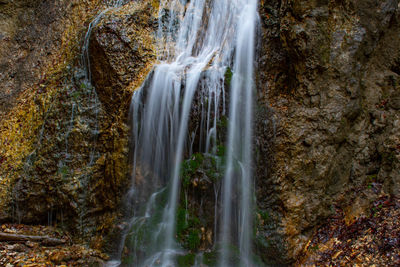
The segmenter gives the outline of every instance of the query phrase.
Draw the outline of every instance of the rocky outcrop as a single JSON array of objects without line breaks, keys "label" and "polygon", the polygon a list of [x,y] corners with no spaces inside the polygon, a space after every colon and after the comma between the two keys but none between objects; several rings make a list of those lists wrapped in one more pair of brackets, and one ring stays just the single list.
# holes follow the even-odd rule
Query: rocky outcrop
[{"label": "rocky outcrop", "polygon": [[296,1],[261,1],[260,10],[262,22],[258,79],[257,138],[258,161],[257,180],[257,196],[260,218],[264,217],[258,227],[257,246],[266,260],[278,256],[281,262],[290,262],[299,255],[316,227],[338,206],[346,209],[349,220],[359,216],[376,195],[371,193],[371,187],[388,194],[399,194],[399,171],[400,145],[398,99],[400,78],[398,70],[400,53],[399,2],[394,0],[378,1]]},{"label": "rocky outcrop", "polygon": [[[261,26],[259,30],[257,78],[257,106],[255,110],[255,162],[257,209],[256,224],[256,252],[267,262],[292,263],[302,252],[317,227],[338,208],[343,210],[346,223],[351,223],[366,211],[372,201],[382,195],[399,195],[400,119],[400,25],[398,0],[318,0],[312,1],[290,0],[260,0]],[[109,9],[94,29],[90,41],[90,61],[93,87],[88,84],[78,61],[83,37],[88,24],[102,6],[96,1],[0,1],[0,219],[37,223],[53,223],[69,227],[81,236],[92,237],[93,246],[102,247],[101,237],[113,230],[121,198],[129,181],[127,116],[131,94],[144,80],[156,60],[153,35],[156,25],[157,1],[133,1],[120,8]],[[212,210],[214,206],[211,201],[191,217],[208,217],[202,224],[186,225],[179,237],[190,249],[189,236],[193,233],[199,237],[195,246],[205,249],[211,247]],[[193,203],[212,197],[214,193],[209,182],[195,180],[198,171],[213,170],[204,158],[198,168],[188,175],[187,191]]]},{"label": "rocky outcrop", "polygon": [[[82,3],[78,1],[60,6],[48,2],[30,3],[32,10],[32,24],[24,29],[33,33],[20,42],[10,30],[9,46],[17,52],[27,48],[26,69],[35,71],[31,80],[24,81],[24,87],[13,87],[18,79],[4,73],[3,78],[11,81],[2,84],[1,93],[11,91],[7,106],[2,106],[2,112],[8,113],[1,122],[0,175],[0,220],[9,221],[56,224],[67,228],[87,241],[91,240],[94,247],[103,247],[102,237],[109,232],[117,215],[125,186],[129,182],[127,124],[129,104],[132,92],[146,76],[155,58],[152,36],[154,28],[153,6],[142,3],[133,2],[121,8],[110,8],[95,29],[91,39],[90,55],[93,78],[96,89],[87,81],[79,63],[82,41],[89,23],[99,10],[106,9],[95,1]],[[12,55],[3,53],[0,60],[8,61],[10,72],[16,63]],[[29,65],[31,56],[42,63],[42,68],[36,69]],[[34,10],[44,9],[46,3],[55,14],[33,13]],[[18,6],[23,2],[14,1],[19,9],[13,11],[23,14],[25,6]],[[10,25],[19,19],[10,16]],[[41,20],[50,20],[48,24],[41,24]],[[18,25],[14,25],[16,32],[21,31]],[[27,44],[26,48],[21,48],[23,44]],[[49,48],[42,41],[49,43]]]},{"label": "rocky outcrop", "polygon": [[0,93],[0,114],[3,119],[12,109],[18,102],[23,93],[30,89],[41,80],[45,78],[43,73],[61,63],[60,60],[64,55],[62,51],[66,51],[80,43],[80,37],[76,32],[82,29],[83,24],[96,12],[99,4],[99,0],[93,0],[82,3],[79,1],[72,1],[66,2],[18,0],[13,1],[5,0],[0,3],[0,82],[1,86]]},{"label": "rocky outcrop", "polygon": [[121,108],[126,110],[130,102],[132,91],[141,85],[149,72],[156,58],[154,34],[157,29],[156,9],[150,3],[144,2],[140,3],[132,2],[105,15],[94,30],[90,42],[90,56],[92,79],[99,97],[108,112],[114,113],[119,112]]},{"label": "rocky outcrop", "polygon": [[[129,148],[129,132],[128,119],[130,102],[133,91],[138,88],[147,76],[156,60],[156,54],[153,40],[157,20],[155,16],[156,7],[145,1],[140,3],[132,2],[120,8],[107,12],[93,31],[90,41],[90,60],[92,79],[94,85],[104,113],[99,119],[100,130],[98,143],[100,156],[97,161],[91,181],[92,187],[89,194],[90,216],[98,219],[93,225],[103,227],[102,234],[112,231],[120,232],[121,231],[114,223],[115,215],[122,207],[120,201],[126,192],[126,188],[130,181]],[[116,241],[117,234],[111,238]]]},{"label": "rocky outcrop", "polygon": [[400,251],[400,241],[398,237],[400,230],[400,224],[397,219],[400,214],[400,204],[399,199],[386,196],[382,196],[373,202],[368,215],[362,216],[350,224],[346,220],[341,210],[336,210],[335,214],[327,220],[327,223],[316,232],[312,239],[308,242],[304,257],[297,262],[295,266],[308,266],[312,265],[323,266],[348,266],[360,264],[370,266],[374,265],[379,266],[395,266],[400,264],[400,257],[398,256]]},{"label": "rocky outcrop", "polygon": [[[99,1],[78,2],[22,1],[4,1],[0,5],[1,26],[0,61],[1,74],[0,133],[0,219],[31,222],[44,222],[51,218],[53,204],[66,201],[53,200],[51,191],[58,191],[57,172],[65,156],[60,150],[66,150],[67,145],[63,144],[69,129],[72,103],[71,99],[76,99],[78,95],[72,98],[73,86],[73,66],[77,64],[76,57],[80,50],[80,34],[85,28],[84,24],[96,11]],[[68,194],[62,197],[64,200],[69,198]],[[77,92],[82,89],[78,86]]]}]

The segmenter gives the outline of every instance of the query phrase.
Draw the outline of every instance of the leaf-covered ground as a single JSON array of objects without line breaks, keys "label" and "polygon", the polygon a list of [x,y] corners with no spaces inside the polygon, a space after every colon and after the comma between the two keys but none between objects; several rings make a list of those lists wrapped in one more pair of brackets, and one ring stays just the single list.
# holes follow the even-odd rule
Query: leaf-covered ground
[{"label": "leaf-covered ground", "polygon": [[336,214],[328,220],[326,224],[318,230],[306,248],[306,254],[303,260],[296,265],[302,266],[400,266],[400,199],[386,196],[382,196],[374,202],[371,208],[369,216],[363,216],[348,226],[345,222],[343,211],[337,210]]},{"label": "leaf-covered ground", "polygon": [[[369,216],[362,216],[350,224],[346,224],[344,212],[340,209],[336,209],[336,214],[329,219],[326,224],[319,229],[307,246],[304,257],[295,265],[302,266],[400,266],[400,199],[382,196],[372,204]],[[26,241],[22,242],[0,242],[0,266],[10,267],[17,266],[99,266],[107,259],[107,255],[79,244],[73,244],[69,234],[53,227],[43,226],[31,226],[19,224],[3,224],[0,228],[0,232],[14,234],[41,236],[47,236],[65,241],[65,245],[53,246],[47,246],[37,242]]]},{"label": "leaf-covered ground", "polygon": [[26,266],[24,267],[34,266],[100,266],[103,261],[107,260],[107,256],[98,251],[85,247],[85,246],[73,243],[68,233],[59,230],[52,227],[42,226],[31,226],[19,224],[3,224],[0,228],[0,232],[14,234],[18,234],[40,236],[47,236],[59,239],[65,241],[65,245],[53,246],[45,246],[38,242],[25,241],[21,242],[4,242],[0,241],[0,266],[12,267],[13,266]]}]

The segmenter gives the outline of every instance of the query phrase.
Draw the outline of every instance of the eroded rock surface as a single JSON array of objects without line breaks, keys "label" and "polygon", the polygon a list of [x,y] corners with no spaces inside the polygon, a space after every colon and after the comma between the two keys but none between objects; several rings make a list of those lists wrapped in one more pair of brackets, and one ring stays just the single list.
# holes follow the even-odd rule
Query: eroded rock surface
[{"label": "eroded rock surface", "polygon": [[[399,195],[400,110],[400,28],[398,0],[311,0],[260,0],[261,27],[258,47],[257,92],[255,153],[257,206],[256,252],[266,262],[291,263],[300,255],[317,227],[339,207],[348,223],[357,219],[380,193]],[[120,8],[109,9],[95,28],[90,41],[91,76],[95,89],[86,83],[84,72],[79,66],[79,54],[87,25],[102,7],[97,1],[0,1],[0,219],[30,222],[65,223],[81,236],[92,236],[93,246],[102,247],[101,236],[118,229],[112,229],[129,178],[127,121],[130,96],[145,78],[156,59],[153,36],[156,25],[156,1],[134,1]],[[197,245],[202,248],[212,247],[211,201],[195,217],[206,216],[203,232],[194,225],[182,232],[180,238],[186,239],[192,229],[201,237]],[[214,194],[211,183],[194,179],[199,175],[194,172],[186,188],[193,203]]]},{"label": "eroded rock surface", "polygon": [[398,71],[400,51],[399,2],[394,0],[378,1],[261,1],[260,12],[262,23],[258,79],[257,138],[258,163],[257,180],[257,195],[260,217],[266,217],[258,227],[257,242],[262,255],[266,258],[280,255],[281,262],[289,262],[297,257],[307,242],[315,227],[323,221],[338,206],[345,208],[350,216],[358,217],[373,199],[363,191],[372,183],[383,185],[382,191],[392,194],[399,194],[400,145],[398,100],[400,75]]},{"label": "eroded rock surface", "polygon": [[[54,203],[64,203],[69,197],[68,193],[62,197],[63,201],[52,199],[53,192],[58,190],[59,178],[57,172],[66,156],[59,151],[67,151],[65,143],[70,127],[72,99],[77,99],[78,95],[73,98],[68,94],[75,91],[73,81],[73,70],[80,48],[81,33],[86,28],[85,23],[97,10],[99,1],[75,1],[63,2],[41,1],[5,1],[0,4],[1,28],[0,59],[1,79],[0,92],[0,166],[0,219],[31,222],[46,221],[52,216]],[[78,85],[77,91],[81,90]]]},{"label": "eroded rock surface", "polygon": [[157,26],[156,9],[148,2],[136,3],[138,2],[132,2],[105,15],[95,29],[92,35],[90,45],[90,55],[92,79],[100,99],[108,112],[115,113],[121,109],[126,109],[127,102],[129,104],[132,92],[135,89],[142,83],[149,72],[156,58],[154,37]]},{"label": "eroded rock surface", "polygon": [[[1,90],[11,90],[9,105],[1,109],[7,114],[0,124],[0,166],[0,220],[30,223],[42,223],[55,224],[70,229],[72,233],[91,242],[92,246],[99,248],[106,244],[101,240],[110,230],[114,224],[126,186],[129,181],[127,121],[130,98],[133,91],[146,76],[154,59],[152,31],[154,25],[153,6],[142,3],[133,2],[121,8],[109,8],[92,37],[91,60],[96,89],[85,80],[85,71],[81,67],[80,56],[81,48],[88,25],[98,12],[106,8],[95,2],[83,2],[77,1],[54,7],[53,21],[42,27],[40,20],[51,19],[49,14],[32,13],[33,22],[23,29],[28,31],[40,28],[33,36],[26,36],[26,42],[31,45],[26,54],[49,64],[40,69],[35,69],[30,65],[26,67],[39,72],[21,88],[5,83]],[[2,48],[1,60],[9,60],[11,68],[16,64],[12,54],[7,56]],[[18,40],[10,39],[10,47],[16,51],[22,51]],[[32,3],[32,10],[38,10],[47,4],[53,8],[54,3],[39,3]],[[46,48],[42,40],[48,40],[52,46],[43,55],[38,53]],[[17,32],[22,30],[19,25],[14,25]],[[139,49],[136,54],[131,54],[134,47]],[[24,7],[14,12],[24,13]],[[9,21],[15,23],[13,16]]]},{"label": "eroded rock surface", "polygon": [[38,1],[21,0],[9,1],[8,0],[0,2],[0,89],[0,114],[2,118],[17,104],[20,95],[28,90],[40,80],[44,78],[42,72],[58,64],[61,56],[61,52],[68,46],[72,46],[73,42],[79,43],[78,35],[72,34],[95,12],[99,4],[99,0],[87,1],[83,2],[79,1]]}]

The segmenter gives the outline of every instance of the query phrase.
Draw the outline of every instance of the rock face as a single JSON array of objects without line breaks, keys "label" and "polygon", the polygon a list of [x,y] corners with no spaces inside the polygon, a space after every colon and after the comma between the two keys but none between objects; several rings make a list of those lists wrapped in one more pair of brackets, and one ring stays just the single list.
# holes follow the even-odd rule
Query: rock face
[{"label": "rock face", "polygon": [[108,112],[114,113],[119,111],[121,107],[126,110],[127,106],[130,101],[132,90],[137,88],[144,80],[156,59],[153,36],[157,28],[157,19],[154,14],[156,10],[151,4],[145,2],[140,4],[133,2],[108,14],[106,14],[94,31],[90,43],[90,55],[92,79],[100,99]]},{"label": "rock face", "polygon": [[[84,22],[96,12],[98,1],[87,1],[83,3],[76,1],[65,2],[39,1],[22,1],[3,1],[0,5],[1,26],[0,61],[1,74],[0,79],[0,144],[0,219],[33,222],[44,222],[51,218],[53,204],[64,201],[53,200],[51,191],[57,191],[57,170],[65,156],[59,151],[62,146],[67,151],[65,143],[71,112],[68,106],[74,98],[68,93],[73,91],[73,66],[80,47],[80,32],[84,27]],[[68,200],[68,194],[61,198]]]},{"label": "rock face", "polygon": [[[291,263],[300,255],[317,227],[338,207],[342,209],[347,223],[355,220],[379,194],[400,195],[400,20],[398,0],[269,0],[260,0],[260,21],[257,68],[257,106],[255,112],[255,163],[257,208],[256,235],[256,252],[266,262]],[[153,35],[156,25],[157,1],[133,1],[122,7],[108,10],[94,29],[90,41],[90,61],[93,87],[88,84],[78,61],[83,37],[88,24],[98,11],[106,8],[97,1],[0,1],[0,219],[37,223],[54,223],[68,226],[81,236],[93,236],[94,246],[102,246],[101,237],[110,232],[117,216],[121,198],[129,181],[127,116],[131,94],[145,79],[156,59]],[[179,238],[186,242],[190,232],[201,237],[195,245],[205,249],[211,246],[211,221],[205,221],[202,230],[194,224],[180,232]],[[195,202],[214,194],[210,183],[193,179],[185,186]],[[187,176],[192,179],[198,171],[213,169],[203,158],[200,167]],[[194,218],[213,213],[211,201]]]},{"label": "rock face", "polygon": [[130,181],[129,148],[129,129],[128,125],[129,105],[133,91],[138,88],[147,76],[156,60],[153,36],[156,29],[156,23],[155,13],[157,9],[146,0],[140,3],[132,2],[120,8],[115,9],[105,15],[93,31],[90,41],[90,59],[92,80],[101,103],[103,115],[99,118],[100,130],[99,141],[100,157],[97,161],[92,179],[93,187],[89,194],[90,198],[89,205],[93,207],[91,216],[99,219],[94,225],[104,225],[106,231],[102,231],[103,235],[109,231],[121,231],[117,228],[109,229],[114,225],[113,216],[123,205],[119,202],[126,192],[126,188]]},{"label": "rock face", "polygon": [[[95,2],[82,3],[78,1],[59,6],[45,2],[26,4],[14,1],[18,8],[14,10],[22,16],[28,7],[32,8],[31,24],[25,31],[34,31],[33,35],[26,36],[26,41],[20,41],[11,30],[21,31],[18,25],[13,25],[18,19],[9,17],[9,42],[0,45],[7,45],[18,53],[23,50],[28,58],[25,62],[27,70],[32,71],[32,78],[23,82],[23,87],[13,87],[20,80],[8,74],[15,66],[14,54],[7,55],[2,48],[0,60],[7,62],[7,72],[2,73],[3,83],[0,92],[7,94],[7,105],[1,106],[1,111],[7,114],[1,121],[0,176],[0,220],[33,223],[47,223],[67,227],[79,236],[92,241],[94,247],[102,246],[101,238],[111,230],[120,205],[120,199],[129,180],[128,155],[128,130],[127,121],[130,98],[133,91],[147,75],[155,58],[152,36],[154,28],[153,5],[133,2],[119,9],[109,9],[95,29],[91,39],[90,54],[93,80],[96,89],[85,80],[85,70],[81,69],[79,60],[82,42],[87,26],[99,10],[106,9]],[[42,9],[45,3],[55,13],[34,16],[34,10]],[[36,69],[29,65],[31,56],[43,64],[42,68]],[[49,24],[41,25],[41,20],[50,20]]]},{"label": "rock face", "polygon": [[0,3],[0,81],[1,85],[0,96],[0,114],[2,118],[17,104],[20,95],[30,89],[33,85],[43,78],[43,72],[49,68],[58,64],[63,50],[74,42],[76,46],[80,41],[76,32],[83,24],[95,11],[99,1],[95,0],[82,3],[78,1],[61,2],[32,0],[19,0],[11,1],[5,0]]},{"label": "rock face", "polygon": [[[400,90],[399,62],[400,52],[399,1],[392,0],[380,1],[295,1],[260,1],[260,11],[262,25],[259,49],[257,128],[257,195],[260,217],[265,217],[258,225],[257,246],[264,259],[275,258],[282,262],[290,262],[299,255],[315,229],[338,206],[346,209],[348,218],[357,217],[375,196],[370,187],[388,194],[399,194],[400,164],[400,138],[398,102]],[[352,207],[355,202],[358,209]]]}]

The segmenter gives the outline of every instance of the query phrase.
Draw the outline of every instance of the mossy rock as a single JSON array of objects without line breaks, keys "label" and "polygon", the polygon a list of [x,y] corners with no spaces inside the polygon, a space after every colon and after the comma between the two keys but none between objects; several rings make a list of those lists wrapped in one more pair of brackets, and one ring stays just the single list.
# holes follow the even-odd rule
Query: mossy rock
[{"label": "mossy rock", "polygon": [[192,253],[184,255],[177,256],[177,266],[180,267],[187,267],[192,266],[196,263],[195,262],[196,255]]}]

